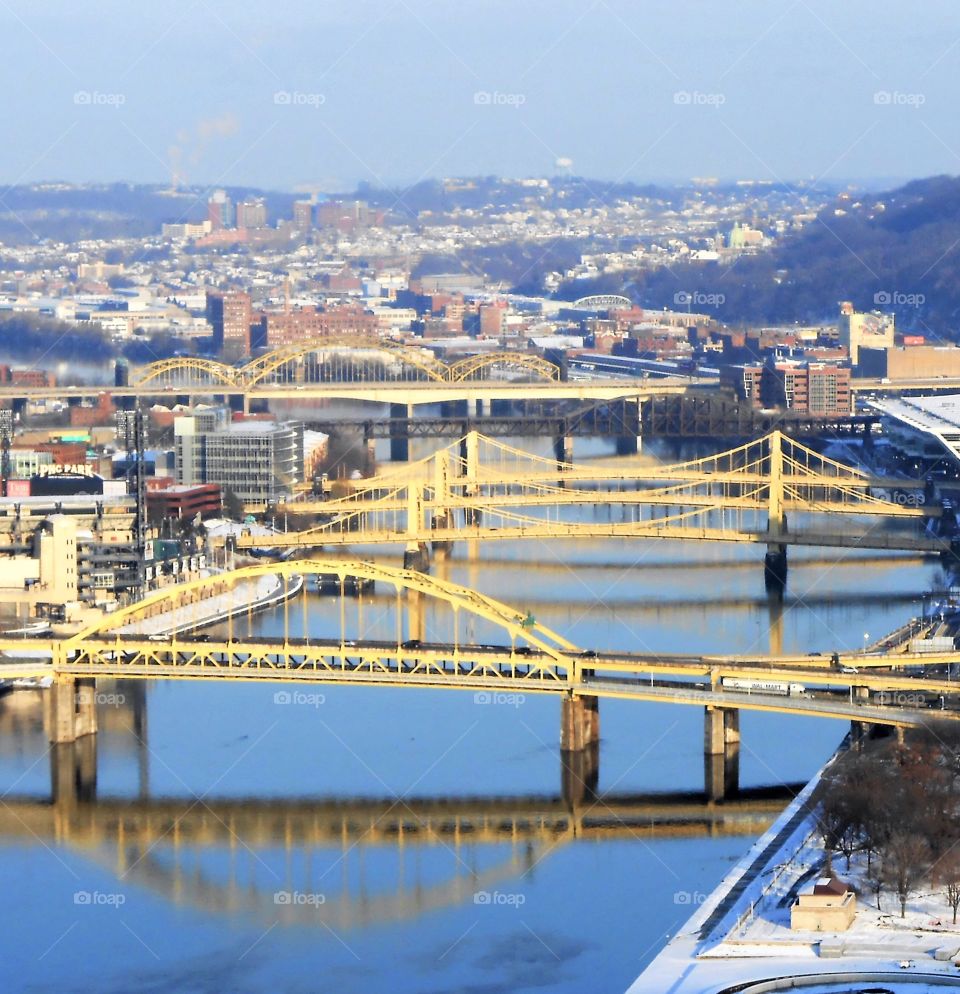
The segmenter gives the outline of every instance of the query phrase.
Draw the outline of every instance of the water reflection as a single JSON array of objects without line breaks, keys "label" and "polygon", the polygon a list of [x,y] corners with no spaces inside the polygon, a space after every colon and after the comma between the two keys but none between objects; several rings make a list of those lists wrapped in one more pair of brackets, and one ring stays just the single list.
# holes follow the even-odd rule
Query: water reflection
[{"label": "water reflection", "polygon": [[[139,778],[135,797],[102,796],[98,790],[98,735],[49,748],[50,792],[45,796],[20,796],[8,791],[0,808],[0,835],[6,842],[39,842],[80,851],[85,859],[113,874],[117,887],[140,886],[169,901],[216,914],[253,916],[268,923],[347,929],[403,921],[485,897],[512,880],[515,884],[536,866],[572,843],[754,836],[764,830],[801,785],[777,785],[746,790],[717,805],[702,792],[590,793],[568,786],[584,774],[561,767],[561,788],[553,794],[454,796],[227,798],[211,796],[151,797],[148,784],[147,697],[143,683],[117,682],[108,695],[118,704],[97,709],[110,752],[136,755]],[[0,702],[0,734],[6,750],[37,755],[44,737],[41,692],[23,692]]]}]

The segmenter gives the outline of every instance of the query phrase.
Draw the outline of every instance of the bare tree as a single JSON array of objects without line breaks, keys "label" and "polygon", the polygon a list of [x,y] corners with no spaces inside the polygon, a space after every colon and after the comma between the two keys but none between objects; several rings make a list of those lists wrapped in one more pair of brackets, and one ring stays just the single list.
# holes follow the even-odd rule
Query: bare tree
[{"label": "bare tree", "polygon": [[901,918],[905,918],[906,904],[909,896],[926,874],[928,868],[929,846],[923,837],[908,829],[896,829],[880,850],[883,875],[894,888],[900,904]]},{"label": "bare tree", "polygon": [[957,924],[958,909],[960,909],[960,847],[955,845],[940,856],[933,868],[933,879],[943,887],[947,902],[953,912],[953,924]]}]

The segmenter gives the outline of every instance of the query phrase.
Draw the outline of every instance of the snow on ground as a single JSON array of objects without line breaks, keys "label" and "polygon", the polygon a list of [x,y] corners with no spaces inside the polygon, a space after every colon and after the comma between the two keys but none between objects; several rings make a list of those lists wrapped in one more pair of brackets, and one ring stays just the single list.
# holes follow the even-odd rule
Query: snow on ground
[{"label": "snow on ground", "polygon": [[[871,988],[907,994],[943,991],[945,985],[960,988],[960,972],[952,957],[960,946],[960,926],[954,926],[943,893],[923,887],[908,900],[907,919],[901,920],[895,895],[882,894],[882,912],[877,912],[871,889],[862,883],[866,868],[866,858],[853,859],[849,875],[843,857],[833,860],[834,872],[859,890],[857,918],[849,931],[841,933],[791,932],[788,914],[797,890],[807,889],[822,873],[826,856],[812,819],[802,808],[832,760],[815,777],[730,873],[629,989],[628,994],[712,994],[734,984],[783,977],[826,977],[830,974],[891,972],[898,981],[829,983],[800,989],[809,992],[855,992]],[[904,979],[911,973],[918,974],[915,985]],[[944,979],[933,983],[932,974]]]},{"label": "snow on ground", "polygon": [[151,617],[132,622],[117,629],[122,634],[153,635],[188,630],[226,618],[227,614],[245,611],[251,603],[255,608],[263,601],[281,593],[282,581],[275,573],[237,582],[231,591],[208,597],[196,603],[184,605]]}]

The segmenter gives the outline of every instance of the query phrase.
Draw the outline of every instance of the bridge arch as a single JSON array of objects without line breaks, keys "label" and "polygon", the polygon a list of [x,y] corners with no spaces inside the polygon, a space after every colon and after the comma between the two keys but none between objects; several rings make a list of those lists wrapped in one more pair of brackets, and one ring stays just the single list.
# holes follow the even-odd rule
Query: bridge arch
[{"label": "bridge arch", "polygon": [[416,571],[368,561],[313,558],[305,558],[283,562],[258,563],[212,577],[205,577],[162,589],[136,603],[117,610],[63,642],[66,651],[81,648],[84,642],[119,637],[121,627],[164,611],[184,606],[202,591],[208,591],[212,582],[231,588],[239,582],[269,576],[278,576],[287,580],[307,576],[336,576],[341,584],[349,579],[388,583],[399,593],[409,591],[445,603],[455,612],[461,611],[500,627],[515,640],[519,638],[557,662],[565,664],[580,650],[565,638],[514,607],[463,586]]},{"label": "bridge arch", "polygon": [[582,297],[573,302],[573,307],[583,309],[629,309],[633,307],[633,302],[627,297],[621,295],[605,294],[599,294]]},{"label": "bridge arch", "polygon": [[539,356],[513,352],[493,352],[464,358],[454,363],[449,367],[449,379],[454,382],[462,382],[482,378],[485,373],[498,368],[504,368],[512,372],[531,374],[538,380],[546,382],[557,381],[560,376],[559,366]]},{"label": "bridge arch", "polygon": [[218,361],[199,357],[177,357],[156,361],[140,368],[130,386],[146,386],[160,380],[160,385],[186,389],[192,384],[199,385],[220,384],[233,387],[238,385],[237,370]]},{"label": "bridge arch", "polygon": [[399,363],[405,372],[414,373],[413,378],[444,382],[446,378],[446,368],[435,358],[429,358],[413,348],[379,340],[371,341],[322,339],[293,345],[279,347],[247,363],[239,372],[245,385],[252,386],[265,383],[291,363],[300,363],[310,355],[331,353],[345,358],[332,364],[333,372],[355,374],[358,368],[352,364],[372,361]]}]

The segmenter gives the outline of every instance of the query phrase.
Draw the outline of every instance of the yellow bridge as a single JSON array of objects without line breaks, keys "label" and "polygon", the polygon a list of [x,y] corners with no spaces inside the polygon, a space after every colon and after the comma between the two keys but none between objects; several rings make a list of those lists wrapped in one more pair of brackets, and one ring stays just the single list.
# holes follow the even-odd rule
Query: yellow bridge
[{"label": "yellow bridge", "polygon": [[[820,454],[776,430],[765,437],[718,454],[673,465],[649,466],[621,460],[613,465],[560,462],[535,456],[474,432],[418,462],[393,467],[379,476],[350,482],[351,493],[333,500],[295,500],[278,509],[296,515],[316,515],[317,524],[291,532],[267,536],[242,535],[238,547],[308,548],[405,543],[412,547],[464,540],[497,541],[520,539],[595,538],[669,538],[762,543],[781,556],[789,544],[949,553],[951,541],[938,535],[890,529],[891,520],[913,519],[919,523],[939,515],[939,507],[908,506],[873,495],[877,487],[909,487],[917,484],[875,478]],[[605,520],[592,520],[585,512],[603,506],[611,509]],[[851,519],[865,522],[851,527]]]},{"label": "yellow bridge", "polygon": [[[71,636],[58,639],[8,639],[0,642],[0,677],[51,676],[56,680],[47,695],[47,728],[52,742],[70,742],[97,729],[91,682],[103,678],[269,682],[287,695],[303,684],[470,691],[479,702],[521,702],[526,695],[555,695],[561,699],[561,750],[577,757],[574,779],[586,789],[597,780],[600,698],[613,698],[699,706],[706,712],[705,753],[715,771],[707,777],[711,796],[725,797],[739,738],[739,711],[746,710],[846,719],[858,725],[923,726],[933,719],[951,721],[960,718],[956,684],[935,668],[960,660],[960,654],[853,653],[830,656],[709,656],[598,652],[579,647],[519,609],[467,588],[415,571],[371,563],[315,559],[249,566],[219,577],[230,586],[274,573],[289,583],[308,576],[339,589],[320,633],[304,596],[299,607],[284,599],[282,635],[238,638],[232,614],[222,635],[191,634],[198,625],[194,595],[208,583],[206,579],[167,588]],[[349,584],[376,582],[393,593],[394,611],[380,607],[373,631],[347,609]],[[430,601],[432,632],[427,638],[425,605]],[[479,630],[486,641],[464,638],[464,632]],[[237,601],[238,623],[250,608]],[[171,634],[148,634],[161,623]]]}]

